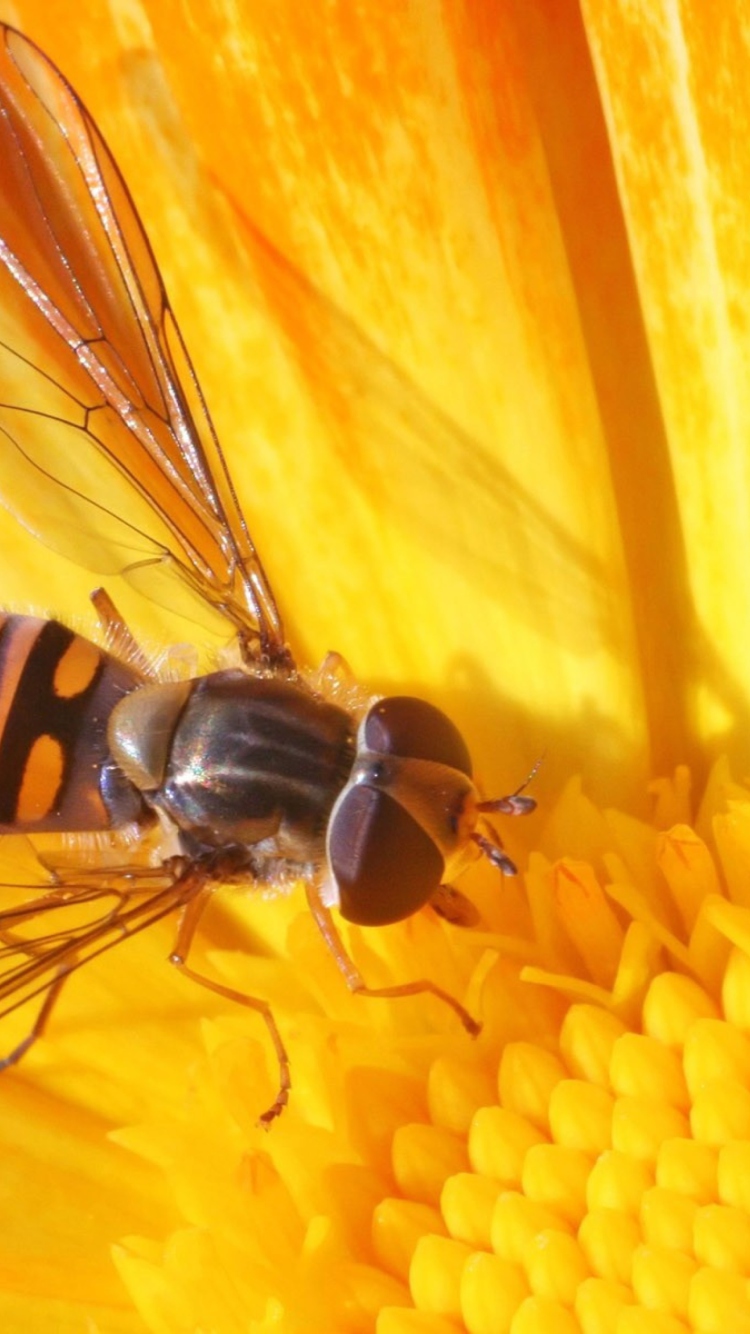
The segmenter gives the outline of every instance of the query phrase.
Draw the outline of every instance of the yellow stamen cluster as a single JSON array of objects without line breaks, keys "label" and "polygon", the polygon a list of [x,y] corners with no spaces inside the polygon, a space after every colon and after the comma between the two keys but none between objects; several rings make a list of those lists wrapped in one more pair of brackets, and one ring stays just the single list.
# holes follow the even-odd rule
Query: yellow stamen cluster
[{"label": "yellow stamen cluster", "polygon": [[[684,824],[662,833],[614,815],[601,815],[594,864],[532,858],[530,896],[539,910],[546,892],[550,920],[535,940],[514,942],[513,954],[534,958],[533,967],[508,963],[509,946],[473,959],[486,1030],[475,1045],[454,1032],[448,1016],[439,1038],[403,1035],[421,1009],[390,1009],[388,1038],[368,1026],[383,1010],[326,988],[319,993],[328,1017],[298,1013],[290,1029],[302,1039],[292,1109],[259,1144],[249,1108],[263,1101],[248,1074],[248,1047],[236,1037],[213,1044],[209,1078],[179,1137],[146,1131],[120,1138],[166,1165],[207,1248],[220,1248],[237,1284],[252,1270],[256,1331],[410,1334],[676,1334],[750,1330],[750,908],[746,908],[750,838],[750,803],[715,777],[699,823],[712,833],[713,849]],[[193,1231],[171,1242],[165,1254],[121,1252],[119,1265],[152,1329],[178,1330],[179,1320],[156,1318],[146,1289],[179,1293],[182,1321],[206,1321],[206,1289],[174,1257],[198,1245]],[[659,793],[661,817],[685,812],[679,784]],[[296,923],[289,938],[309,963],[310,935]],[[213,1310],[213,1327],[222,1333],[245,1328]],[[213,1135],[211,1181],[198,1169]],[[482,947],[500,940],[489,933],[475,938]],[[438,950],[429,929],[420,944]]]},{"label": "yellow stamen cluster", "polygon": [[[627,928],[611,995],[569,1005],[554,1041],[508,1043],[499,1058],[496,1103],[477,1108],[467,1119],[465,1139],[437,1126],[404,1129],[393,1143],[397,1182],[409,1202],[390,1200],[376,1212],[376,1237],[382,1261],[408,1277],[415,1311],[390,1312],[378,1334],[442,1330],[446,1319],[475,1334],[536,1331],[660,1331],[741,1329],[750,1321],[750,1009],[750,912],[718,895],[720,877],[707,848],[689,828],[677,827],[658,837],[651,900],[625,876],[608,889],[640,919]],[[574,898],[589,917],[574,928],[579,941],[594,941],[597,915],[609,929],[606,901],[594,892],[591,869],[562,864],[553,873],[564,881],[565,917],[575,922]],[[739,803],[713,823],[727,879],[739,883],[749,824],[747,804]],[[561,978],[528,968],[524,977],[584,994],[594,989],[584,976]],[[437,1104],[448,1105],[452,1075],[438,1064],[431,1075]],[[612,929],[599,932],[601,968]]]}]

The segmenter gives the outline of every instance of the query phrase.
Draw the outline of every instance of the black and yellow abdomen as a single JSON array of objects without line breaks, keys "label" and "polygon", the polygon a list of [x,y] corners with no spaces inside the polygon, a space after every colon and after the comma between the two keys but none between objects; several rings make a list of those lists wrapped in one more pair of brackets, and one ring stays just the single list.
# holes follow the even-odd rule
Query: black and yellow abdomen
[{"label": "black and yellow abdomen", "polygon": [[107,743],[107,721],[116,703],[140,683],[140,678],[103,649],[54,620],[18,615],[0,615],[0,832],[95,831],[122,825],[142,816],[142,800],[111,759]]}]

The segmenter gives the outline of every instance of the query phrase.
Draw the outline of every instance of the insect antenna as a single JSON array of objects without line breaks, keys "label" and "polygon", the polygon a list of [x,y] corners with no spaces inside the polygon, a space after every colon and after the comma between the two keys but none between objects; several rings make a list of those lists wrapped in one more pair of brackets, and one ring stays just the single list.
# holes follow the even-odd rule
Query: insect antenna
[{"label": "insect antenna", "polygon": [[[483,814],[503,814],[515,816],[528,815],[536,809],[536,799],[523,794],[540,769],[544,756],[543,754],[536,762],[522,784],[511,794],[498,798],[478,802],[476,809]],[[495,830],[491,829],[492,838],[475,831],[469,836],[493,865],[505,875],[511,876],[517,874],[517,867],[505,851],[501,841]]]},{"label": "insect antenna", "polygon": [[500,842],[499,838],[491,839],[484,835],[474,831],[470,837],[473,842],[479,847],[483,855],[504,875],[513,876],[517,874],[517,866],[504,850]]},{"label": "insect antenna", "polygon": [[537,804],[534,798],[522,795],[540,770],[544,757],[544,752],[537,760],[524,781],[513,793],[500,798],[477,802],[477,810],[483,813],[499,813],[511,815],[524,815],[529,814],[535,809]]}]

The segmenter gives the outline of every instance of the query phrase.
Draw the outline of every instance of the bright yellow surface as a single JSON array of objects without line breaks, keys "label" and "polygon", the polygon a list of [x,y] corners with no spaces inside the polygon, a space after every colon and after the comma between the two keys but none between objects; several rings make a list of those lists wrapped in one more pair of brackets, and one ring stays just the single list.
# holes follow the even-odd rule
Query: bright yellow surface
[{"label": "bright yellow surface", "polygon": [[[168,928],[126,945],[76,978],[30,1060],[0,1081],[0,1144],[8,1146],[0,1210],[0,1311],[6,1328],[276,1334],[680,1333],[745,1327],[748,1307],[750,951],[747,796],[716,757],[727,753],[739,779],[749,773],[750,547],[747,282],[750,197],[748,40],[733,4],[418,1],[411,6],[168,0],[19,0],[0,9],[46,47],[94,111],[140,206],[298,656],[310,665],[337,648],[368,687],[425,693],[461,724],[488,792],[512,791],[544,751],[534,789],[541,813],[507,829],[507,844],[529,874],[501,885],[487,867],[468,884],[485,917],[480,932],[451,932],[429,917],[351,938],[357,960],[373,982],[432,975],[484,1018],[476,1045],[430,1000],[369,1004],[348,997],[299,899],[231,906],[209,929],[223,978],[271,1001],[292,1056],[293,1104],[267,1137],[254,1127],[275,1078],[261,1026],[158,966],[172,944]],[[90,579],[1,522],[2,604],[54,612],[90,628]],[[110,590],[147,646],[194,633],[116,585]]]}]

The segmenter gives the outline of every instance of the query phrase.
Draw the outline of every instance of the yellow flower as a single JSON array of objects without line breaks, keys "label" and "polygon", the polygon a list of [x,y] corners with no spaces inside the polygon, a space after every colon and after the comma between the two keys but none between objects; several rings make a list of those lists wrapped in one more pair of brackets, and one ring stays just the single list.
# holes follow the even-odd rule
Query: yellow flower
[{"label": "yellow flower", "polygon": [[[465,731],[488,793],[515,789],[542,750],[537,815],[502,831],[526,875],[502,884],[489,866],[466,878],[483,926],[461,933],[425,913],[397,927],[348,935],[354,958],[373,985],[431,976],[483,1018],[476,1042],[434,998],[368,1002],[348,995],[298,895],[271,904],[230,895],[207,923],[208,966],[231,985],[270,1000],[292,1059],[293,1101],[267,1136],[255,1125],[277,1077],[259,1021],[158,966],[172,939],[161,927],[78,973],[29,1059],[0,1081],[2,1316],[8,1330],[74,1328],[166,1334],[499,1334],[716,1331],[750,1326],[750,921],[747,901],[750,800],[729,774],[747,771],[749,620],[746,274],[748,44],[735,5],[609,4],[386,6],[217,3],[17,0],[12,19],[43,44],[87,100],[120,162],[146,223],[300,659],[314,663],[335,646],[374,689],[415,690],[447,708]],[[9,520],[0,533],[6,599],[85,619],[90,579],[16,534]],[[167,633],[162,615],[119,588],[115,596],[144,638]]]}]

